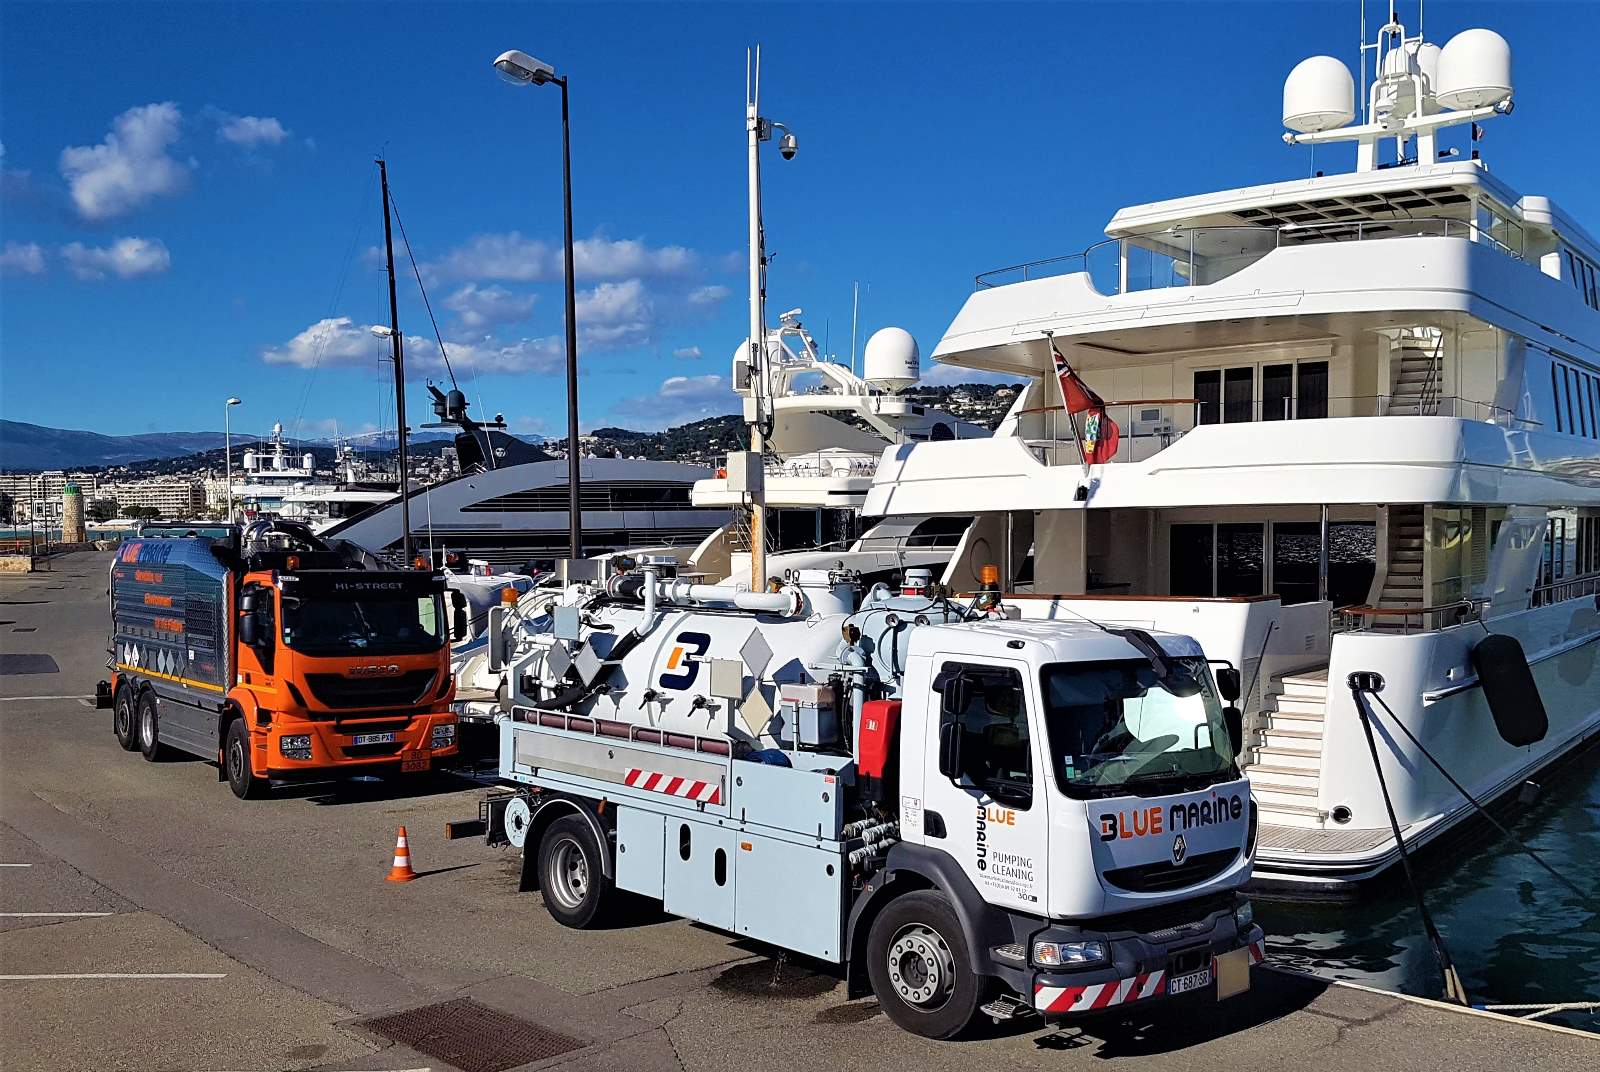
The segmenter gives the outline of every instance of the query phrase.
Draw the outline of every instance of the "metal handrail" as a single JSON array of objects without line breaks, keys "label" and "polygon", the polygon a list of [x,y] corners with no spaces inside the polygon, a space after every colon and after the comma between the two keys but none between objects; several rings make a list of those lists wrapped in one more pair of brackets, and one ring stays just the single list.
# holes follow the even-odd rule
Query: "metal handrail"
[{"label": "metal handrail", "polygon": [[[1364,241],[1411,237],[1458,237],[1487,245],[1516,260],[1525,260],[1523,254],[1472,221],[1439,216],[1410,219],[1374,219],[1274,225],[1234,225],[1167,228],[1100,240],[1082,251],[990,270],[974,277],[977,291],[1006,284],[997,277],[1020,272],[1019,282],[1035,278],[1074,273],[1056,270],[1041,271],[1044,267],[1077,262],[1082,273],[1089,273],[1091,256],[1109,246],[1119,246],[1117,294],[1163,287],[1158,285],[1130,286],[1126,270],[1126,246],[1179,260],[1179,254],[1186,254],[1188,270],[1183,283],[1171,283],[1166,286],[1191,286],[1196,262],[1195,236],[1235,232],[1255,240],[1266,240],[1265,249],[1240,251],[1236,256],[1258,253],[1251,263],[1284,246],[1324,242]],[[1159,239],[1181,239],[1176,243]]]},{"label": "metal handrail", "polygon": [[1411,631],[1412,619],[1416,620],[1419,632],[1427,632],[1440,627],[1436,620],[1430,629],[1429,618],[1454,614],[1454,619],[1444,624],[1453,625],[1481,619],[1483,609],[1489,605],[1489,600],[1467,598],[1435,606],[1411,607],[1355,606],[1339,608],[1336,613],[1356,628],[1366,627],[1367,619],[1399,619],[1402,632],[1408,635]]}]

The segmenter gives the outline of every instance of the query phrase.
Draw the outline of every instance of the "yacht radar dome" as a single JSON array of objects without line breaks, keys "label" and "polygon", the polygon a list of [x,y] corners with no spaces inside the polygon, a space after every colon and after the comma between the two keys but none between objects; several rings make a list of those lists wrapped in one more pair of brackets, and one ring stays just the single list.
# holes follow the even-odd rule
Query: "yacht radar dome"
[{"label": "yacht radar dome", "polygon": [[864,379],[890,393],[897,392],[916,383],[920,377],[920,353],[914,337],[906,330],[896,327],[886,327],[874,333],[866,342],[863,359]]},{"label": "yacht radar dome", "polygon": [[1502,36],[1491,30],[1479,28],[1462,31],[1449,40],[1438,57],[1435,93],[1440,104],[1450,109],[1468,109],[1491,106],[1510,99],[1513,94],[1510,46]]},{"label": "yacht radar dome", "polygon": [[1312,133],[1343,127],[1355,117],[1355,90],[1353,77],[1342,62],[1331,56],[1312,56],[1296,65],[1285,80],[1283,91],[1283,126],[1299,133]]}]

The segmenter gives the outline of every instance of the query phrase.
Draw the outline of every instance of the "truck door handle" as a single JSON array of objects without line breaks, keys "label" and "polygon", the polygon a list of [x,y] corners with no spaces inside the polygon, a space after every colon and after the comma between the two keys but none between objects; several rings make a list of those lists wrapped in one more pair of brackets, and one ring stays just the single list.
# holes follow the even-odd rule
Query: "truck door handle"
[{"label": "truck door handle", "polygon": [[944,839],[948,835],[945,823],[940,813],[929,810],[924,810],[924,836]]}]

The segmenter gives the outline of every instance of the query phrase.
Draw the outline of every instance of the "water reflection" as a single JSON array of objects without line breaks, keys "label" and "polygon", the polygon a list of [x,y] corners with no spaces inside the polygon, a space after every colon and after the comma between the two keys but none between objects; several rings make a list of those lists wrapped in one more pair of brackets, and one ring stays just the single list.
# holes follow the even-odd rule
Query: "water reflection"
[{"label": "water reflection", "polygon": [[[1508,828],[1581,889],[1590,891],[1587,903],[1507,844],[1485,823],[1474,829],[1471,842],[1448,854],[1425,854],[1418,869],[1427,887],[1427,902],[1474,1004],[1600,1001],[1600,778],[1600,748],[1590,748],[1586,754],[1543,780],[1544,798],[1509,821]],[[1271,953],[1278,962],[1331,977],[1429,997],[1441,996],[1440,975],[1408,888],[1397,872],[1381,889],[1352,906],[1260,902],[1257,913],[1268,933]],[[1600,1032],[1600,1011],[1555,1014],[1548,1021]]]}]

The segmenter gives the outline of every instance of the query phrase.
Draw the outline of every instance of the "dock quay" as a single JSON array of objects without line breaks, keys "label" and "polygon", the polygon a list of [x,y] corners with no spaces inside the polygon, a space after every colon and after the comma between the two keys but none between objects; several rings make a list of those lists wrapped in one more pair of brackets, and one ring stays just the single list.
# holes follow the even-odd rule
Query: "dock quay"
[{"label": "dock quay", "polygon": [[[871,998],[851,1001],[835,976],[711,929],[653,914],[607,931],[581,932],[556,926],[531,893],[516,893],[517,857],[442,836],[444,824],[472,807],[480,786],[445,776],[423,786],[360,785],[342,792],[316,783],[247,803],[230,797],[212,764],[185,758],[150,765],[117,747],[107,711],[93,709],[94,683],[104,676],[108,552],[86,551],[58,557],[51,573],[0,575],[0,1062],[7,1070],[312,1070],[705,1069],[892,1067],[1029,1069],[1066,1068],[1358,1070],[1593,1069],[1600,1061],[1600,1036],[1309,977],[1272,966],[1256,966],[1250,992],[1220,1005],[1174,1003],[1151,1014],[1058,1028],[1017,1020],[956,1043],[935,1043],[894,1028]],[[417,881],[385,883],[396,827],[407,828]]]}]

